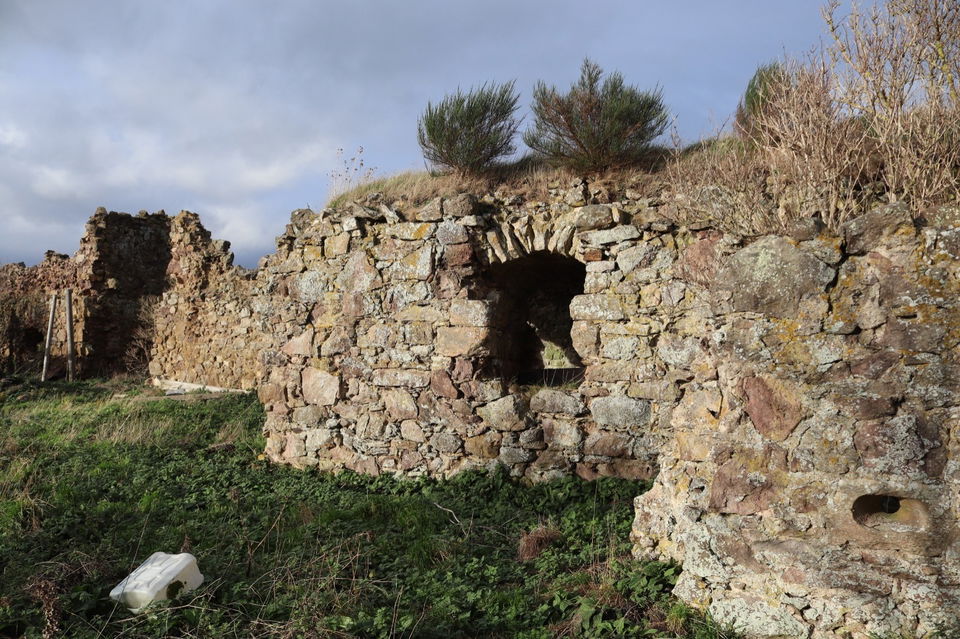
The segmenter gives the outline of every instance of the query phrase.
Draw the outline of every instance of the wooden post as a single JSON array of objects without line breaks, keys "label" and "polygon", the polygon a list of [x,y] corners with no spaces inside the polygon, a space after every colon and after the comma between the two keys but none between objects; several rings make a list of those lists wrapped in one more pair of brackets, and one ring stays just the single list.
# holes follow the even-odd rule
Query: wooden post
[{"label": "wooden post", "polygon": [[50,353],[52,344],[54,320],[57,303],[57,294],[55,291],[51,297],[49,317],[44,352],[42,371],[40,381],[42,382],[46,381],[49,363]]},{"label": "wooden post", "polygon": [[65,290],[66,321],[67,353],[67,381],[74,381],[75,371],[74,345],[73,326],[72,299],[72,289],[69,288]]}]

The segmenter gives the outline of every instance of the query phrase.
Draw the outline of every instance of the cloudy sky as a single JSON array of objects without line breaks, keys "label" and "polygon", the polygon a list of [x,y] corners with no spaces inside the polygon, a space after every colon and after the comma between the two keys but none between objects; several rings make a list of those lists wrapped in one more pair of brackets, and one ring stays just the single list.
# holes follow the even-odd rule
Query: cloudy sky
[{"label": "cloudy sky", "polygon": [[567,89],[586,55],[641,88],[660,86],[681,135],[688,141],[709,134],[728,119],[755,67],[787,53],[799,54],[818,42],[823,32],[817,0],[639,0],[576,2],[564,0],[284,0],[0,0],[0,262],[38,262],[46,249],[75,252],[85,221],[98,205],[117,211],[195,210],[216,236],[231,241],[239,263],[250,266],[269,251],[294,208],[324,206],[333,173],[344,168],[336,149],[345,149],[347,159],[362,145],[364,162],[384,174],[424,167],[416,137],[416,121],[426,103],[456,89],[515,78],[525,110],[532,87],[538,79]]}]

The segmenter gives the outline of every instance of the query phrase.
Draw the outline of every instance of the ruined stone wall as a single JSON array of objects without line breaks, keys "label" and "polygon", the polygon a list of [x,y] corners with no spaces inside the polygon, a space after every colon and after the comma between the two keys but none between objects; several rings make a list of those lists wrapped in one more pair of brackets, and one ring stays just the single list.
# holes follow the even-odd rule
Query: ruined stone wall
[{"label": "ruined stone wall", "polygon": [[713,272],[708,329],[701,332],[697,357],[704,371],[681,386],[654,489],[637,498],[634,537],[638,556],[676,559],[684,566],[676,592],[683,599],[708,607],[717,620],[733,623],[752,636],[819,637],[924,636],[941,623],[955,628],[960,608],[960,547],[957,524],[960,513],[960,358],[960,216],[957,209],[941,209],[918,221],[902,206],[890,206],[852,221],[840,239],[809,233],[795,240],[767,236],[750,244],[702,241],[685,250]]},{"label": "ruined stone wall", "polygon": [[[48,252],[43,262],[30,268],[17,263],[0,267],[0,298],[3,302],[0,323],[4,333],[0,353],[6,370],[16,370],[40,356],[47,323],[50,294],[73,288],[75,345],[79,373],[85,375],[119,372],[133,364],[131,346],[137,339],[148,340],[150,335],[140,330],[143,325],[144,307],[164,289],[164,275],[169,257],[169,218],[162,213],[150,216],[144,212],[137,216],[107,211],[101,208],[88,221],[78,251],[71,257]],[[63,360],[66,350],[66,327],[63,300],[61,296],[55,321],[52,373],[56,374],[63,369]]]},{"label": "ruined stone wall", "polygon": [[[156,377],[226,388],[256,389],[266,411],[267,454],[274,460],[303,467],[440,476],[471,468],[505,465],[514,476],[538,480],[566,474],[657,478],[653,489],[637,499],[633,536],[637,556],[675,559],[684,565],[675,593],[754,636],[835,637],[885,633],[922,634],[955,619],[960,603],[960,400],[960,209],[943,208],[920,214],[898,205],[879,209],[849,223],[838,237],[809,220],[782,236],[740,238],[702,227],[678,227],[662,218],[664,208],[629,191],[600,193],[579,182],[540,203],[512,197],[459,195],[416,207],[389,206],[375,199],[324,212],[296,211],[272,254],[254,272],[233,266],[227,243],[213,241],[192,213],[146,221],[98,211],[75,258],[52,257],[37,267],[8,266],[0,270],[0,285],[11,291],[75,285],[84,325],[79,332],[87,358],[106,351],[89,321],[110,308],[138,307],[158,289],[150,370]],[[143,224],[150,242],[111,237],[111,224],[133,233]],[[143,272],[121,275],[133,253],[144,263]],[[104,256],[119,240],[124,258]]]},{"label": "ruined stone wall", "polygon": [[[698,344],[707,302],[697,290],[672,275],[679,249],[697,236],[648,219],[638,202],[557,209],[541,203],[504,208],[464,195],[433,203],[402,218],[385,206],[298,214],[277,255],[268,266],[289,296],[284,318],[270,323],[289,330],[282,348],[265,354],[265,378],[258,391],[267,411],[268,455],[295,465],[444,476],[467,468],[506,465],[514,475],[538,479],[574,472],[588,478],[604,475],[651,478],[680,383],[698,376]],[[513,356],[525,335],[537,340],[536,294],[562,275],[562,263],[584,273],[559,313],[569,314],[568,357],[556,357],[562,346],[550,343],[549,326],[544,327],[544,350],[532,366],[575,358],[584,366],[575,379],[553,386],[547,374],[540,383],[522,385]],[[540,279],[527,277],[521,295],[511,291],[509,277],[521,278],[525,269],[542,270]],[[523,266],[504,276],[496,277],[498,269],[514,263]]]},{"label": "ruined stone wall", "polygon": [[142,212],[136,216],[99,209],[88,222],[78,251],[71,260],[77,264],[77,282],[74,297],[79,300],[79,312],[74,314],[80,319],[76,332],[81,371],[85,375],[105,374],[124,370],[145,363],[151,337],[149,328],[152,305],[165,288],[165,273],[170,257],[170,218],[162,212],[152,215]]},{"label": "ruined stone wall", "polygon": [[250,390],[256,388],[260,369],[259,356],[278,341],[270,319],[274,314],[267,271],[255,272],[232,265],[233,257],[227,242],[211,239],[210,233],[202,226],[196,213],[182,212],[170,224],[171,258],[166,268],[167,286],[155,309],[153,345],[149,370],[152,376],[166,380],[224,388]]},{"label": "ruined stone wall", "polygon": [[[50,292],[77,285],[77,265],[67,256],[48,251],[43,261],[35,266],[28,267],[21,263],[0,266],[0,369],[4,372],[19,372],[36,365],[41,356],[48,320]],[[54,357],[53,370],[63,370],[63,360],[66,350],[66,331],[61,311],[59,319],[54,325],[52,352]]]},{"label": "ruined stone wall", "polygon": [[[274,324],[283,334],[283,346],[265,354],[260,396],[267,410],[268,455],[301,466],[437,475],[500,464],[533,481],[565,473],[643,477],[661,469],[653,490],[638,498],[634,537],[638,556],[678,559],[685,568],[676,594],[754,636],[865,636],[868,632],[922,633],[954,621],[960,604],[958,435],[960,226],[956,208],[915,216],[901,205],[880,209],[849,223],[839,238],[810,220],[782,236],[740,238],[705,229],[675,228],[638,200],[626,198],[607,205],[482,202],[461,195],[400,216],[385,206],[297,214],[268,269],[285,302]],[[525,340],[542,340],[544,362],[549,344],[525,302],[540,305],[533,282],[567,277],[563,258],[583,265],[583,290],[568,300],[571,354],[558,342],[554,351],[583,366],[582,376],[558,387],[523,386],[515,359]],[[533,271],[516,293],[508,281]],[[529,330],[510,325],[522,316]]]}]

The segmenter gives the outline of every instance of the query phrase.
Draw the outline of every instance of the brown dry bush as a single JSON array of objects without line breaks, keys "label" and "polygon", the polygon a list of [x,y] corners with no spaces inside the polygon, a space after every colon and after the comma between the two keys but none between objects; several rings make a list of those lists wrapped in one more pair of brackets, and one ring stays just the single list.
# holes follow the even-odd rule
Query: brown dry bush
[{"label": "brown dry bush", "polygon": [[871,173],[875,172],[874,144],[863,121],[847,115],[833,96],[834,77],[824,60],[812,57],[806,63],[790,62],[783,65],[786,80],[771,88],[768,107],[757,114],[759,126],[755,127],[752,141],[770,171],[769,191],[778,204],[778,217],[783,223],[816,211],[829,227],[835,228],[862,209],[863,199],[869,196],[868,186]]},{"label": "brown dry bush", "polygon": [[780,225],[773,201],[767,191],[769,171],[756,150],[735,137],[729,136],[714,139],[676,153],[674,160],[665,169],[665,180],[673,194],[666,199],[670,205],[661,208],[661,213],[678,224],[705,223],[724,231],[744,235],[752,235]]},{"label": "brown dry bush", "polygon": [[834,42],[825,50],[838,83],[835,98],[850,116],[864,120],[880,164],[885,193],[890,201],[906,200],[918,204],[931,204],[960,197],[960,42],[960,5],[953,0],[891,0],[864,10],[855,3],[846,18],[838,17],[839,0],[831,0],[822,12]]},{"label": "brown dry bush", "polygon": [[556,528],[541,524],[532,530],[521,535],[518,545],[518,557],[519,561],[529,561],[536,558],[554,542],[560,538],[560,532]]},{"label": "brown dry bush", "polygon": [[678,153],[666,174],[677,206],[677,220],[708,219],[721,229],[747,234],[775,232],[799,217],[817,215],[833,230],[881,200],[906,201],[919,207],[960,199],[960,5],[953,0],[889,0],[866,11],[854,4],[849,16],[838,17],[839,1],[832,0],[823,11],[833,42],[801,60],[786,60],[778,65],[778,80],[767,85],[763,107],[755,112],[741,144],[728,137],[694,152]]}]

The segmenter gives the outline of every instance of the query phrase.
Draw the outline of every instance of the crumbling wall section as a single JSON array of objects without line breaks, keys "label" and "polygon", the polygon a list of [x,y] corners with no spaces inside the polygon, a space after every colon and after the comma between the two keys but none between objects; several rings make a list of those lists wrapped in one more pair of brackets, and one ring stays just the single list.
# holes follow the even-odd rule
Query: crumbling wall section
[{"label": "crumbling wall section", "polygon": [[[0,270],[0,291],[33,291],[70,284],[79,290],[84,357],[113,353],[97,339],[107,339],[109,309],[142,304],[147,291],[159,290],[150,369],[155,376],[205,385],[257,390],[266,411],[267,454],[274,460],[302,467],[435,476],[503,464],[515,476],[537,481],[566,474],[656,478],[653,490],[637,498],[633,537],[637,556],[676,559],[685,568],[675,593],[752,636],[823,637],[926,633],[954,620],[960,599],[960,208],[942,208],[919,215],[898,204],[876,210],[850,222],[837,237],[810,218],[783,234],[743,239],[703,227],[675,227],[637,193],[595,194],[582,182],[544,202],[465,194],[409,209],[370,200],[323,212],[296,211],[271,256],[254,272],[233,266],[227,243],[213,241],[193,213],[143,222],[98,211],[75,258],[51,256],[38,267],[8,266]],[[111,227],[138,233],[150,242],[111,238]],[[136,256],[144,272],[119,274]]]},{"label": "crumbling wall section", "polygon": [[[169,260],[169,219],[164,213],[131,215],[107,211],[100,207],[88,222],[78,250],[72,257],[48,252],[43,262],[31,267],[16,263],[0,267],[0,320],[4,342],[0,352],[6,370],[16,370],[37,359],[46,329],[50,295],[68,288],[73,289],[74,337],[79,374],[92,375],[124,371],[130,364],[130,347],[140,330],[140,338],[149,339],[149,334],[143,331],[143,308],[163,291],[166,267]],[[63,369],[63,359],[66,352],[66,327],[62,297],[55,320],[52,370],[54,374]]]},{"label": "crumbling wall section", "polygon": [[[48,251],[43,261],[35,266],[28,267],[21,263],[0,266],[0,370],[6,373],[21,372],[37,364],[41,355],[48,320],[50,294],[54,291],[75,287],[77,283],[77,265],[68,256]],[[62,320],[55,323],[52,344],[53,363],[51,370],[62,370],[66,349],[66,335],[65,324]]]},{"label": "crumbling wall section", "polygon": [[151,337],[152,306],[165,289],[165,274],[170,258],[170,218],[162,212],[150,215],[143,211],[136,216],[100,209],[88,221],[79,251],[71,259],[77,266],[77,282],[74,297],[78,299],[79,311],[74,314],[80,319],[76,331],[81,370],[84,375],[106,374],[143,366]]},{"label": "crumbling wall section", "polygon": [[717,274],[710,279],[712,327],[700,333],[702,375],[683,384],[668,428],[671,434],[660,454],[660,473],[652,490],[637,498],[633,538],[638,556],[676,559],[684,569],[675,591],[683,599],[708,607],[715,619],[733,624],[754,637],[928,636],[940,623],[954,628],[960,608],[960,577],[958,439],[960,428],[960,222],[956,208],[936,210],[925,219],[914,219],[904,206],[894,205],[862,216],[847,225],[842,238],[832,238],[811,228],[793,238],[765,237],[748,244],[693,244],[680,261],[698,262]]},{"label": "crumbling wall section", "polygon": [[276,331],[269,320],[274,314],[267,271],[255,272],[234,265],[228,242],[212,239],[196,214],[183,211],[170,224],[170,258],[166,270],[166,287],[154,310],[154,333],[149,371],[154,378],[223,388],[249,390],[256,389],[260,373],[259,355],[277,343]]}]

